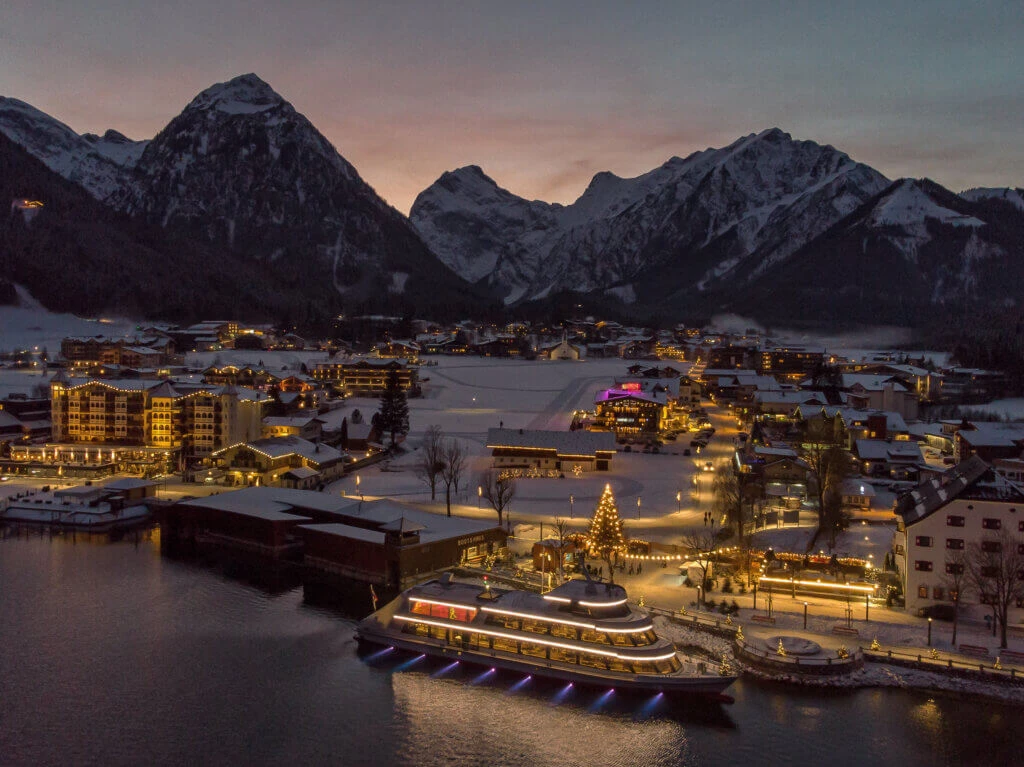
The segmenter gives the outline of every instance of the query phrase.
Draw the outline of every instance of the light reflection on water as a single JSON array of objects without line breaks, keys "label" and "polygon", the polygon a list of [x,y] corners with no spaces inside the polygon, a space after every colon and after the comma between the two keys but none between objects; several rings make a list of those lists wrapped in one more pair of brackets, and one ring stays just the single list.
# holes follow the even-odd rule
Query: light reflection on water
[{"label": "light reflection on water", "polygon": [[[336,611],[312,606],[292,573],[237,561],[183,561],[162,556],[152,536],[141,535],[114,543],[100,539],[31,535],[0,539],[0,762],[4,765],[221,765],[225,764],[464,765],[756,765],[977,764],[1018,763],[1024,747],[1020,710],[893,690],[821,692],[740,681],[729,690],[736,704],[711,712],[704,703],[691,711],[657,698],[632,699],[535,679],[520,687],[523,677],[423,659],[398,672],[395,668],[417,657],[390,652],[369,663],[356,655],[352,622]],[[361,588],[354,603],[367,601]]]}]

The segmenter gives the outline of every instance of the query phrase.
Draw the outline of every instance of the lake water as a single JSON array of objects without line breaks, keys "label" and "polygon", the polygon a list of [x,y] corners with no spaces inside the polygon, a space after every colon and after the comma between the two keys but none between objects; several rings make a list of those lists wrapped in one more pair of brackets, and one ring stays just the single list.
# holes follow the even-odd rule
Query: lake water
[{"label": "lake water", "polygon": [[[290,572],[259,575],[261,569],[233,560],[185,561],[162,556],[156,529],[113,542],[104,537],[41,534],[0,528],[0,765],[230,765],[235,764],[442,765],[858,765],[1013,764],[1024,750],[1021,710],[895,690],[809,692],[741,680],[730,690],[736,704],[691,712],[577,690],[561,701],[558,685],[516,684],[519,679],[487,676],[420,661],[402,668],[388,658],[370,663],[356,656],[352,621],[340,608],[316,607]],[[348,600],[357,605],[369,601],[360,586]]]}]

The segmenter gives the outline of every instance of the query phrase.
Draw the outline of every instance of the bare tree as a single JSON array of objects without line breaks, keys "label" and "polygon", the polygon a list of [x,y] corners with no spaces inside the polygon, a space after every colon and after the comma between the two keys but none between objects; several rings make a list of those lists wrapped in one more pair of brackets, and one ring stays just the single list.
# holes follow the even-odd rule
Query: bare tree
[{"label": "bare tree", "polygon": [[459,482],[464,472],[467,456],[466,448],[454,438],[449,437],[442,440],[440,451],[440,461],[442,465],[440,476],[445,485],[446,497],[447,516],[451,517],[451,501],[453,487],[457,492]]},{"label": "bare tree", "polygon": [[716,518],[727,520],[730,525],[735,525],[737,537],[742,541],[743,531],[742,494],[739,479],[729,465],[723,463],[719,465],[714,478],[712,488],[712,507]]},{"label": "bare tree", "polygon": [[698,606],[702,606],[706,595],[708,575],[711,563],[711,557],[718,544],[718,534],[720,528],[716,530],[713,519],[711,525],[691,528],[684,533],[681,539],[681,545],[697,556],[696,564],[701,573],[701,581],[698,593]]},{"label": "bare tree", "polygon": [[970,586],[970,578],[967,565],[967,558],[964,550],[953,550],[947,552],[945,564],[945,574],[943,578],[943,585],[949,599],[953,602],[954,612],[952,637],[951,642],[956,647],[958,628],[958,622],[961,603],[965,596],[967,590]]},{"label": "bare tree", "polygon": [[[802,445],[802,458],[808,464],[809,474],[814,480],[818,503],[818,533],[829,532],[830,540],[834,540],[835,523],[843,518],[837,511],[833,499],[828,497],[830,493],[836,491],[850,470],[850,459],[848,453],[843,449],[841,429],[831,419],[826,419],[819,427],[813,428],[809,425],[805,426]],[[830,522],[826,523],[826,515],[830,512],[837,512]]]},{"label": "bare tree", "polygon": [[504,510],[514,498],[516,486],[514,478],[506,473],[489,469],[481,475],[481,490],[482,496],[492,507],[497,512],[499,527],[503,524],[503,518]]},{"label": "bare tree", "polygon": [[553,521],[553,525],[559,544],[559,575],[560,581],[564,579],[564,568],[565,554],[564,552],[565,540],[570,528],[567,521],[563,518],[559,517],[555,517]]},{"label": "bare tree", "polygon": [[431,501],[435,501],[438,480],[444,466],[441,455],[443,442],[441,428],[437,425],[431,425],[426,430],[418,459],[414,467],[414,474],[431,489]]},{"label": "bare tree", "polygon": [[982,603],[990,605],[1000,630],[1000,648],[1007,648],[1008,613],[1011,606],[1024,597],[1024,541],[1013,535],[1006,528],[1001,528],[998,532],[994,531],[980,542],[972,544],[967,559],[967,566],[970,582]]}]

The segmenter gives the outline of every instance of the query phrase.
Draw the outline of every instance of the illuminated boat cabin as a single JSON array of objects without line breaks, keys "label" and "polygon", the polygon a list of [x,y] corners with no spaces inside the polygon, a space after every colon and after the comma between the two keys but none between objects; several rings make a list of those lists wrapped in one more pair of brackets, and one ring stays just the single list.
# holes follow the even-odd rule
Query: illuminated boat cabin
[{"label": "illuminated boat cabin", "polygon": [[671,642],[656,636],[650,617],[627,606],[626,592],[621,586],[576,580],[569,581],[543,596],[530,592],[493,589],[472,584],[434,580],[408,590],[392,620],[390,630],[461,651],[519,656],[531,662],[543,661],[608,673],[664,675],[677,673],[683,667]]}]

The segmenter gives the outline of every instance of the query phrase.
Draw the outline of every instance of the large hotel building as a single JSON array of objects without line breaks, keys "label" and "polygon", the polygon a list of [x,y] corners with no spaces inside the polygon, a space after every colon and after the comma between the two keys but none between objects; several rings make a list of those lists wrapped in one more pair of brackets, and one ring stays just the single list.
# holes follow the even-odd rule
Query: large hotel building
[{"label": "large hotel building", "polygon": [[11,460],[5,468],[15,472],[48,475],[90,476],[125,471],[163,470],[185,466],[229,445],[259,438],[266,395],[237,387],[148,380],[128,380],[71,379],[51,383],[52,442],[42,445],[21,445],[12,447]]}]

